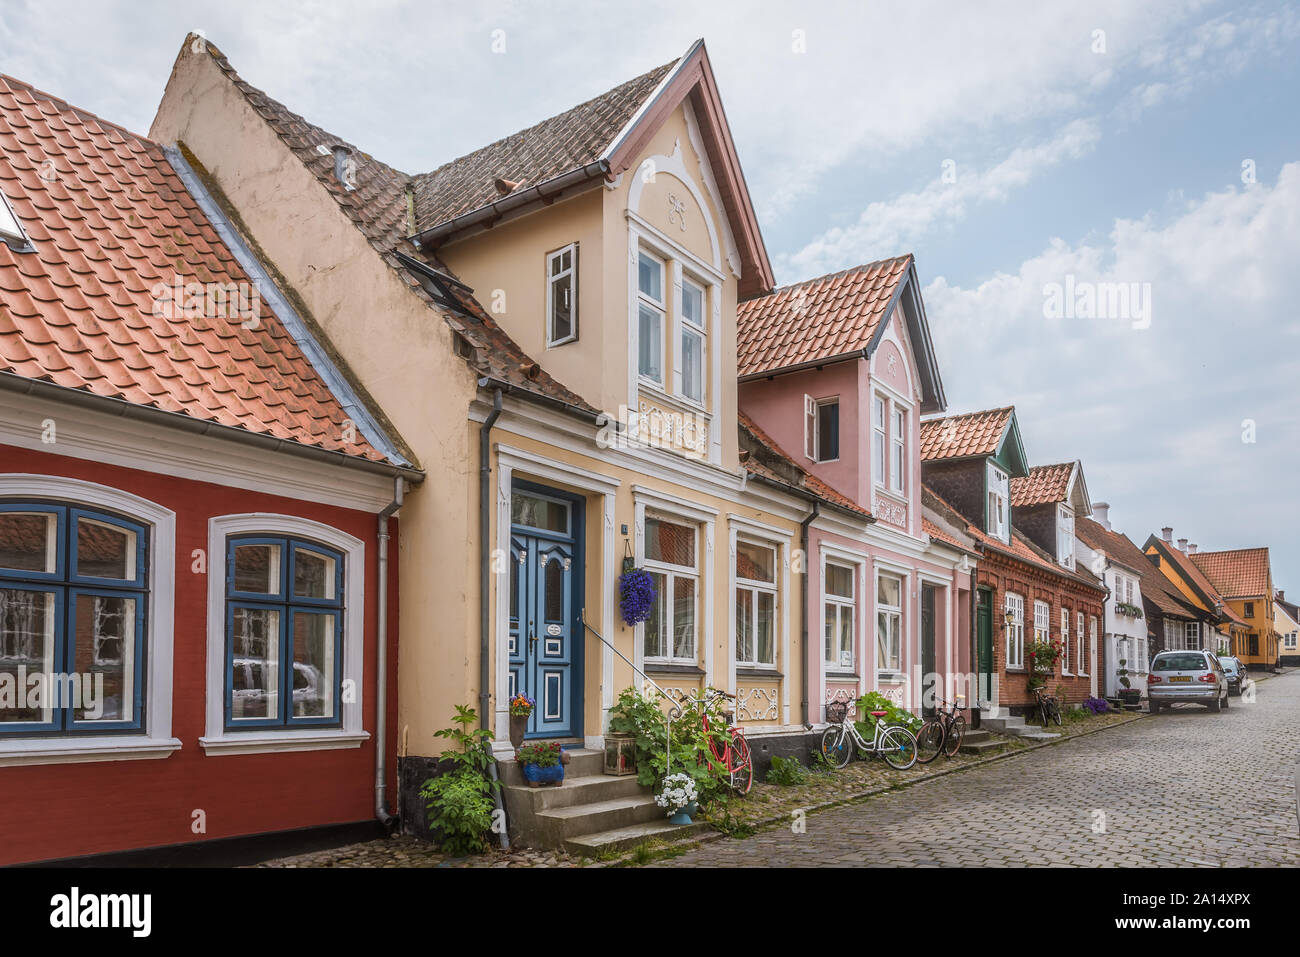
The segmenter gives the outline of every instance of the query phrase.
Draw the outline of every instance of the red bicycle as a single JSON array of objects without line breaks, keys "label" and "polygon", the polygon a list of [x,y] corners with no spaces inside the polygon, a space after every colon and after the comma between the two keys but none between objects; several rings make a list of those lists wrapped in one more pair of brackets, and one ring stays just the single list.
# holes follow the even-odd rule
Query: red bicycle
[{"label": "red bicycle", "polygon": [[721,767],[728,773],[730,785],[736,793],[743,796],[749,792],[753,783],[753,768],[752,757],[742,729],[731,724],[734,713],[724,708],[724,716],[729,724],[724,734],[717,734],[710,731],[707,707],[720,699],[734,702],[735,696],[716,689],[709,689],[702,702],[706,707],[699,709],[702,723],[708,742],[708,750],[700,753],[699,759],[708,763],[711,770]]}]

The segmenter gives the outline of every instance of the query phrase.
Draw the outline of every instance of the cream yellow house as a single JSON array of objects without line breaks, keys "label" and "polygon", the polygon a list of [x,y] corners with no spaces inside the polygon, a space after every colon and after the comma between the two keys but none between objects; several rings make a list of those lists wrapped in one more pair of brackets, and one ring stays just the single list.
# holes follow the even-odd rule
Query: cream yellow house
[{"label": "cream yellow house", "polygon": [[[428,479],[406,499],[401,516],[399,695],[394,734],[406,802],[423,779],[455,704],[474,704],[505,749],[510,693],[522,689],[538,701],[528,734],[600,747],[610,707],[621,689],[650,682],[679,698],[711,685],[735,693],[737,721],[776,750],[800,739],[810,718],[802,571],[805,524],[815,507],[855,530],[872,521],[865,510],[810,483],[798,465],[765,453],[737,419],[736,303],[772,290],[772,274],[702,40],[682,57],[568,111],[426,174],[402,174],[303,119],[241,80],[217,48],[193,35],[182,46],[152,129],[154,139],[173,145],[220,200],[245,239],[277,267],[284,291],[335,347],[342,365],[407,438]],[[616,582],[626,559],[655,575],[658,597],[649,620],[630,626],[621,620]]]}]

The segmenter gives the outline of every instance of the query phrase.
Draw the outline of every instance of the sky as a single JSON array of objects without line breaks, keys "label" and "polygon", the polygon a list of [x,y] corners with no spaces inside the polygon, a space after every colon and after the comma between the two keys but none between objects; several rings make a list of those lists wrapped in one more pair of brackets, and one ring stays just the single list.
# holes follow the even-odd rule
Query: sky
[{"label": "sky", "polygon": [[948,3],[570,3],[266,2],[0,0],[0,70],[143,134],[147,132],[183,37],[200,29],[246,79],[310,119],[401,170],[421,172],[545,118],[680,55],[700,36],[705,39],[778,283],[785,284],[905,252],[913,252],[951,413],[1014,404],[1031,464],[1081,460],[1092,499],[1110,503],[1112,523],[1139,544],[1166,524],[1204,550],[1270,545],[1275,583],[1300,595],[1300,544],[1295,476],[1300,475],[1300,319],[1300,6],[1282,2],[1226,3],[1204,0]]}]

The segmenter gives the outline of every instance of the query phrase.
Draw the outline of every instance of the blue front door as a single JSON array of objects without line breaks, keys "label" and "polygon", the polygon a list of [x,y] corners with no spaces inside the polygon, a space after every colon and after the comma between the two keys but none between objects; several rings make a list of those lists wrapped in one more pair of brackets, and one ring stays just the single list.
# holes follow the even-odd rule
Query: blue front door
[{"label": "blue front door", "polygon": [[509,656],[509,694],[522,690],[537,702],[526,731],[529,737],[567,737],[581,734],[581,625],[580,510],[576,499],[519,482],[512,491],[511,588]]}]

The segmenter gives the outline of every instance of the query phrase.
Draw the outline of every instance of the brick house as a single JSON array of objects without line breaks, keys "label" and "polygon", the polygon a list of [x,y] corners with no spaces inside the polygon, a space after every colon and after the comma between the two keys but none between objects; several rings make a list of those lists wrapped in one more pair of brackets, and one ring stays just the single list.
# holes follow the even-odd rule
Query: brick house
[{"label": "brick house", "polygon": [[[1046,680],[1047,688],[1064,696],[1065,704],[1077,704],[1095,693],[1094,682],[1105,666],[1099,635],[1106,591],[1102,582],[1075,561],[1073,516],[1091,510],[1078,463],[1029,469],[1012,407],[924,420],[920,438],[926,506],[973,538],[979,554],[976,579],[976,651],[980,706],[1002,706],[1020,714],[1032,708],[1030,645],[1036,641],[1059,641],[1065,647]],[[1016,516],[1024,516],[1033,532],[1017,527]]]}]

